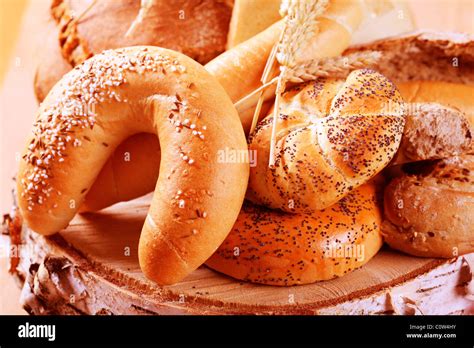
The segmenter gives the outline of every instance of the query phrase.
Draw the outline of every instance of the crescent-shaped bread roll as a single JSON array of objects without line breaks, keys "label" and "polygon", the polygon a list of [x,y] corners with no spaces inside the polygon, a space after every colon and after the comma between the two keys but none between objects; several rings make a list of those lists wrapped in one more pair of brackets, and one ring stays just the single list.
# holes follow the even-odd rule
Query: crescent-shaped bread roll
[{"label": "crescent-shaped bread roll", "polygon": [[[259,34],[217,57],[206,65],[206,69],[214,75],[227,92],[234,103],[238,101],[261,85],[261,77],[267,60],[274,45],[278,40],[283,29],[284,21],[280,20]],[[158,176],[157,170],[146,171],[151,167],[139,160],[145,156],[137,156],[131,161],[126,163],[122,161],[123,153],[113,153],[111,160],[115,165],[107,164],[103,173],[99,173],[98,182],[103,185],[94,185],[85,200],[83,210],[97,210],[117,202],[137,197],[153,190],[153,185],[147,186],[141,183],[152,183],[154,178]],[[349,45],[353,31],[358,27],[364,16],[361,3],[342,0],[335,0],[330,2],[326,11],[319,21],[319,32],[310,41],[307,49],[301,59],[337,56]],[[249,132],[251,126],[256,100],[251,100],[248,107],[239,108],[239,114],[245,133]],[[146,147],[146,142],[152,147],[156,147],[156,140],[146,135],[138,135],[133,138],[126,140],[122,147],[135,149],[136,145],[130,144],[137,139]],[[125,188],[115,187],[125,181],[129,187]],[[108,181],[103,176],[114,179]],[[266,109],[272,101],[268,100]],[[160,156],[157,152],[155,159]],[[127,192],[121,196],[121,192]]]},{"label": "crescent-shaped bread roll", "polygon": [[237,217],[243,201],[248,179],[248,163],[219,162],[218,152],[223,149],[246,152],[247,146],[245,136],[235,108],[222,86],[198,63],[180,53],[156,47],[135,47],[106,51],[88,60],[63,77],[50,92],[41,107],[21,163],[17,181],[19,207],[26,222],[31,229],[45,235],[53,234],[66,227],[78,210],[85,196],[113,151],[130,135],[146,132],[158,135],[161,151],[160,175],[157,182],[152,203],[141,233],[139,247],[140,266],[147,277],[161,284],[171,284],[179,281],[209,258],[226,237]]}]

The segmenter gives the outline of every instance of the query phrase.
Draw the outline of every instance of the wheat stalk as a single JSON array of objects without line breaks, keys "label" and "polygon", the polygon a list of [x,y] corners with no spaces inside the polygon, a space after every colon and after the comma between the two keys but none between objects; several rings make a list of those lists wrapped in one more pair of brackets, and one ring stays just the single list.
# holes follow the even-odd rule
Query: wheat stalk
[{"label": "wheat stalk", "polygon": [[318,19],[326,10],[330,0],[284,0],[280,9],[280,14],[285,15],[285,24],[281,38],[278,43],[276,57],[277,60],[280,64],[280,73],[277,84],[275,103],[273,114],[272,134],[270,142],[270,147],[269,166],[274,166],[275,162],[275,153],[278,116],[280,112],[280,105],[281,95],[285,89],[286,82],[287,82],[292,70],[297,66],[302,54],[307,47],[309,42],[319,31],[319,26]]},{"label": "wheat stalk", "polygon": [[326,77],[330,75],[337,78],[345,77],[352,71],[358,69],[374,65],[381,57],[381,53],[377,51],[370,51],[366,52],[357,52],[341,57],[334,57],[305,61],[287,72],[286,76],[289,82],[299,83],[314,80],[320,77]]},{"label": "wheat stalk", "polygon": [[[366,68],[375,65],[381,57],[381,53],[377,51],[356,52],[342,57],[332,57],[321,59],[307,60],[287,74],[288,82],[295,83],[302,83],[312,81],[322,77],[345,78],[352,71],[357,69]],[[269,87],[278,83],[279,76],[278,76],[249,93],[234,104],[237,109],[244,107],[249,108],[254,97]]]},{"label": "wheat stalk", "polygon": [[274,69],[276,61],[277,45],[274,45],[265,66],[261,79],[262,85],[259,92],[259,98],[258,98],[251,125],[249,134],[253,133],[256,127],[264,100],[264,93],[266,88],[275,82],[276,82],[276,78],[269,82],[269,80]]},{"label": "wheat stalk", "polygon": [[291,69],[295,67],[301,54],[305,51],[309,42],[319,31],[319,26],[318,19],[326,10],[330,0],[288,0],[283,2],[279,12],[283,15],[286,15],[285,20],[285,25],[282,37],[278,44],[278,51],[276,57],[281,66],[286,67]]}]

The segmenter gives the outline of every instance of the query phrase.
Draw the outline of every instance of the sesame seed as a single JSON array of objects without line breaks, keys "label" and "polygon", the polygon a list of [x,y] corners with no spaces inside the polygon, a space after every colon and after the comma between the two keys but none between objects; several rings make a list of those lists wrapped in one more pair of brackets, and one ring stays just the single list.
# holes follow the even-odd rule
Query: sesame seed
[{"label": "sesame seed", "polygon": [[[93,129],[97,115],[94,111],[96,105],[105,102],[115,101],[119,102],[128,100],[121,95],[114,88],[127,83],[126,74],[138,74],[147,71],[160,71],[165,75],[167,69],[173,71],[184,72],[185,68],[176,60],[157,54],[150,54],[147,49],[132,52],[124,50],[107,50],[97,55],[74,68],[70,74],[63,81],[63,90],[59,91],[57,99],[48,105],[41,103],[41,112],[37,117],[33,129],[33,139],[28,146],[24,159],[28,165],[25,174],[26,181],[22,184],[29,203],[29,208],[37,202],[43,202],[47,196],[44,189],[50,184],[49,180],[53,175],[53,167],[55,162],[64,162],[70,146],[77,147],[82,145],[80,138],[84,129]],[[181,125],[178,121],[176,125],[178,133]],[[35,172],[39,176],[32,176]]]}]

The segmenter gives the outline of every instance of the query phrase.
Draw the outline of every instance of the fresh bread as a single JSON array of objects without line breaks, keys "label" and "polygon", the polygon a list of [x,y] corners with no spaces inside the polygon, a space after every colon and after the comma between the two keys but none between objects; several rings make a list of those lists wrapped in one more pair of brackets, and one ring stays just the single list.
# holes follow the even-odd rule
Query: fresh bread
[{"label": "fresh bread", "polygon": [[378,71],[393,81],[396,85],[406,102],[433,102],[461,110],[467,117],[470,123],[474,126],[474,105],[471,100],[474,93],[474,36],[468,34],[424,31],[389,38],[362,45],[355,45],[345,51],[344,55],[360,52],[380,51],[381,55],[380,59],[369,67]]},{"label": "fresh bread", "polygon": [[230,49],[247,40],[266,29],[274,23],[281,19],[279,12],[281,0],[235,0],[234,3],[227,41],[227,49]]},{"label": "fresh bread", "polygon": [[[382,230],[386,242],[392,247],[410,254],[429,257],[452,257],[473,251],[474,235],[472,216],[473,200],[472,155],[462,155],[445,159],[436,162],[430,161],[419,162],[403,166],[410,169],[408,173],[401,172],[389,183],[385,193],[384,205],[385,209]],[[471,131],[474,123],[474,37],[466,34],[433,32],[420,32],[377,41],[369,44],[351,47],[345,54],[376,50],[382,53],[381,58],[373,67],[393,80],[396,84],[405,101],[411,103],[438,103],[452,117],[460,113],[468,119]],[[444,120],[437,120],[444,124],[442,131],[446,137],[453,130],[453,138],[449,146],[457,145],[465,149],[469,135],[465,122],[457,120],[454,129]],[[437,111],[424,110],[423,115],[433,119]]]},{"label": "fresh bread", "polygon": [[371,70],[356,70],[349,75],[346,80],[330,79],[322,79],[299,86],[283,94],[277,128],[275,166],[268,166],[273,118],[271,114],[259,124],[249,143],[249,149],[257,154],[257,164],[251,168],[247,198],[255,203],[289,212],[308,212],[323,209],[335,203],[359,186],[366,182],[379,172],[391,161],[399,146],[404,124],[404,104],[395,86],[383,76]]},{"label": "fresh bread", "polygon": [[[158,139],[155,134],[141,133],[132,136],[118,146],[101,170],[90,190],[87,193],[83,203],[80,209],[81,212],[92,211],[97,211],[121,201],[127,201],[153,191],[158,179],[161,157],[161,153]],[[140,163],[140,171],[134,165],[136,162]]]},{"label": "fresh bread", "polygon": [[395,165],[411,162],[440,159],[456,156],[472,151],[473,139],[473,131],[468,121],[463,112],[458,109],[436,103],[408,103],[407,106],[406,120],[401,143],[394,158],[390,164]]},{"label": "fresh bread", "polygon": [[[279,21],[254,37],[225,52],[206,65],[206,69],[214,75],[228,93],[232,101],[236,102],[260,86],[260,81],[266,62],[275,43],[277,42],[283,28],[283,21]],[[348,2],[344,0],[335,0],[330,3],[320,23],[320,31],[312,41],[307,53],[308,57],[321,57],[338,55],[348,46],[352,33],[362,20],[362,8],[360,3]],[[85,202],[88,207],[101,208],[107,202],[113,202],[121,197],[115,191],[135,192],[135,198],[152,190],[153,186],[142,185],[141,181],[151,183],[158,175],[157,171],[148,172],[144,171],[151,167],[139,160],[144,156],[139,156],[130,162],[123,165],[128,168],[123,173],[119,171],[120,166],[107,164],[106,169],[110,174],[109,168],[115,168],[114,177],[119,179],[112,181],[108,181],[100,174],[97,180],[106,185],[94,186],[91,190],[90,200],[100,196],[102,204],[89,203],[89,197]],[[239,115],[246,135],[250,129],[256,103],[251,103],[248,108],[239,108]],[[145,135],[140,135],[142,142],[151,141],[150,147],[156,147],[156,141]],[[118,182],[127,182],[128,188],[118,190],[111,184]],[[135,148],[130,139],[126,141],[122,148]],[[265,107],[269,107],[273,101],[269,101]],[[121,158],[119,154],[114,158]],[[132,194],[125,197],[132,197]]]},{"label": "fresh bread", "polygon": [[247,152],[246,139],[235,108],[222,86],[197,62],[178,52],[151,46],[137,46],[128,48],[104,51],[83,63],[64,76],[48,95],[41,107],[21,163],[17,179],[18,201],[23,218],[31,229],[45,235],[53,234],[66,227],[78,210],[85,196],[104,165],[123,140],[134,134],[143,132],[154,133],[159,137],[161,152],[160,175],[156,184],[154,197],[140,237],[139,250],[140,265],[145,275],[160,284],[171,284],[177,282],[202,264],[224,240],[236,220],[243,201],[248,179],[249,164],[242,162],[232,163],[219,160],[218,151],[225,149],[240,152]]},{"label": "fresh bread", "polygon": [[422,166],[416,166],[417,170],[406,173],[392,180],[385,190],[384,199],[384,209],[385,219],[382,230],[385,240],[391,247],[416,256],[449,258],[468,253],[474,252],[474,155],[465,155],[458,157],[454,157]]},{"label": "fresh bread", "polygon": [[[217,78],[227,92],[234,103],[238,101],[250,93],[261,85],[261,77],[268,58],[275,43],[277,42],[283,28],[283,21],[278,21],[267,29],[250,39],[225,52],[206,64],[206,69]],[[239,113],[245,132],[249,132],[253,114],[254,104],[249,108],[252,110],[240,110]]]},{"label": "fresh bread", "polygon": [[330,279],[344,275],[368,262],[379,250],[382,244],[382,239],[380,233],[381,215],[376,198],[376,187],[372,184],[367,184],[358,188],[331,207],[308,214],[292,214],[266,208],[249,203],[245,203],[241,213],[228,237],[213,256],[205,264],[217,271],[238,279],[262,284],[284,286],[312,283],[318,281]]},{"label": "fresh bread", "polygon": [[367,0],[363,0],[364,8],[367,13],[364,20],[354,33],[351,42],[353,44],[362,44],[385,38],[390,37],[411,31],[415,29],[413,17],[407,0],[387,0],[381,1]]},{"label": "fresh bread", "polygon": [[343,54],[347,55],[356,52],[378,51],[382,53],[380,59],[370,67],[378,71],[389,78],[398,85],[405,82],[428,81],[444,82],[474,86],[474,39],[472,35],[457,33],[421,31],[393,37],[361,45],[356,45],[349,48]]},{"label": "fresh bread", "polygon": [[[159,171],[160,153],[158,140],[155,135],[147,134],[137,134],[125,140],[113,154],[100,173],[86,196],[81,211],[88,211],[99,210],[118,202],[133,199],[154,190]],[[273,45],[277,38],[281,29],[282,22],[279,22],[246,42],[226,52],[207,64],[205,68],[216,77],[219,82],[224,88],[233,102],[239,99],[258,85],[267,58]],[[239,114],[245,133],[249,130],[251,122],[251,113],[243,113]]]},{"label": "fresh bread", "polygon": [[[51,20],[49,25],[54,27],[50,31],[54,41],[47,37],[46,46],[41,46],[42,53],[38,62],[38,70],[35,81],[35,91],[40,102],[63,74],[57,72],[57,65],[67,62],[69,66],[66,72],[93,55],[108,49],[139,45],[148,45],[164,47],[181,52],[202,63],[207,62],[225,50],[229,25],[232,9],[232,1],[222,0],[153,0],[137,30],[129,31],[130,27],[138,15],[140,8],[140,1],[132,0],[97,0],[91,5],[91,1],[63,0],[51,0]],[[57,55],[58,49],[62,55]]]},{"label": "fresh bread", "polygon": [[440,104],[444,106],[461,110],[462,114],[466,117],[472,128],[474,125],[474,103],[472,102],[474,94],[474,84],[466,84],[440,81],[420,80],[404,82],[397,83],[397,86],[405,101],[410,103],[427,102]]}]

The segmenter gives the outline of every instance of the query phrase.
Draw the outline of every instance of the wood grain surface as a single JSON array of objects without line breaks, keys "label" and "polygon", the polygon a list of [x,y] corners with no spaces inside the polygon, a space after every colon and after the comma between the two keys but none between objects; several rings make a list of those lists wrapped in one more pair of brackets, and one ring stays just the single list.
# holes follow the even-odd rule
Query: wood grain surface
[{"label": "wood grain surface", "polygon": [[[474,303],[471,299],[470,275],[474,254],[452,259],[439,259],[417,258],[384,248],[367,264],[343,277],[307,285],[284,287],[271,286],[239,281],[202,266],[176,285],[161,287],[145,278],[139,267],[137,251],[139,237],[152,197],[148,195],[132,201],[121,203],[100,212],[78,215],[65,230],[51,237],[42,237],[24,227],[23,236],[28,247],[36,246],[37,250],[32,258],[23,258],[18,268],[20,274],[26,278],[22,300],[34,313],[68,313],[73,309],[79,313],[140,314],[144,313],[171,314],[408,314],[462,314],[474,314]],[[39,271],[32,275],[29,270],[39,267]],[[75,295],[73,303],[69,303],[71,294]],[[70,289],[65,295],[61,289]],[[45,293],[37,289],[49,289]],[[31,267],[32,262],[38,265]]]}]

